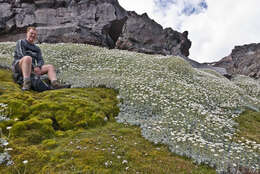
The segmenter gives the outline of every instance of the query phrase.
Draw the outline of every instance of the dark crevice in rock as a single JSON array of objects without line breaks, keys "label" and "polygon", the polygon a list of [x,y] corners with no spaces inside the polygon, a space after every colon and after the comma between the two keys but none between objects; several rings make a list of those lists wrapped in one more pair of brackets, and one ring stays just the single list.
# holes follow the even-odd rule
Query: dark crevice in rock
[{"label": "dark crevice in rock", "polygon": [[32,3],[30,4],[34,3],[35,0],[20,0],[20,3]]},{"label": "dark crevice in rock", "polygon": [[126,17],[121,20],[115,20],[111,22],[109,27],[106,32],[107,32],[107,33],[113,41],[113,44],[109,46],[111,47],[109,48],[115,48],[115,44],[117,41],[119,37],[122,33],[122,30],[125,23],[127,19],[127,17]]},{"label": "dark crevice in rock", "polygon": [[50,1],[43,0],[41,1],[35,1],[35,4],[38,9],[51,8],[55,9],[60,8],[67,8],[69,5],[69,3],[65,1],[56,1],[58,0]]},{"label": "dark crevice in rock", "polygon": [[67,8],[69,5],[70,4],[65,1],[56,1],[55,4],[55,8]]},{"label": "dark crevice in rock", "polygon": [[98,14],[95,14],[95,21],[96,23],[99,19],[100,18],[96,15]]},{"label": "dark crevice in rock", "polygon": [[5,23],[2,19],[0,22],[0,34],[3,33],[4,33],[5,25]]}]

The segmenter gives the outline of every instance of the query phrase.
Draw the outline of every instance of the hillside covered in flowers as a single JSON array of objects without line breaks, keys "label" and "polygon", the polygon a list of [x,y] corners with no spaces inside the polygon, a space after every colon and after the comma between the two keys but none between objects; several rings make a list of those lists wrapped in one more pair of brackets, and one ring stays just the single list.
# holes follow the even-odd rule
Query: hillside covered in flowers
[{"label": "hillside covered in flowers", "polygon": [[[260,107],[260,81],[251,79],[245,76],[237,76],[230,81],[216,72],[208,69],[195,69],[187,62],[179,57],[155,55],[150,55],[113,49],[111,50],[104,48],[80,44],[43,44],[39,45],[43,52],[44,59],[46,63],[52,63],[57,67],[58,77],[64,81],[71,84],[73,88],[106,87],[118,91],[117,99],[119,100],[118,106],[120,110],[116,118],[117,122],[139,126],[142,131],[142,136],[155,144],[166,144],[172,152],[181,156],[189,157],[198,164],[206,164],[217,169],[218,173],[225,172],[230,168],[234,168],[242,166],[253,171],[259,171],[260,167],[260,144],[259,137],[249,137],[240,135],[240,127],[237,120],[240,114],[246,110],[252,110],[257,113]],[[3,67],[10,67],[15,43],[0,43],[0,65]],[[259,127],[255,130],[259,133]],[[9,107],[4,105],[0,107]]]}]

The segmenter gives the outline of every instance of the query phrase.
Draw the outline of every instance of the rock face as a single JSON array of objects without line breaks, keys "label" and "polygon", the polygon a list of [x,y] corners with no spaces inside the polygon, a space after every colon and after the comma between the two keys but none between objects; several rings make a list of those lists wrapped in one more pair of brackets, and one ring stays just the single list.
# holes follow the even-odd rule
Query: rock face
[{"label": "rock face", "polygon": [[24,36],[25,30],[28,26],[36,26],[38,31],[38,36],[39,42],[47,42],[51,43],[62,42],[67,42],[86,43],[111,47],[115,44],[110,32],[111,28],[115,28],[113,35],[118,35],[121,33],[115,33],[120,31],[126,19],[127,13],[118,3],[117,0],[42,0],[27,0],[5,1],[0,2],[0,19],[1,37],[0,41],[14,41]]},{"label": "rock face", "polygon": [[150,19],[145,12],[142,16],[138,15],[134,12],[128,12],[128,19],[123,27],[122,35],[119,38],[116,43],[116,47],[120,49],[124,49],[137,51],[145,53],[153,54],[176,55],[180,55],[189,56],[189,49],[191,46],[191,41],[187,37],[189,32],[180,33],[169,28],[163,29],[161,25]]},{"label": "rock face", "polygon": [[27,26],[35,26],[38,31],[38,41],[41,42],[53,43],[64,42],[85,43],[113,48],[132,50],[140,52],[155,54],[168,54],[189,56],[189,49],[191,45],[191,41],[187,37],[189,32],[180,33],[169,28],[164,29],[154,21],[149,18],[146,14],[138,15],[134,12],[128,12],[121,7],[117,0],[0,0],[0,41],[15,41],[24,37]]},{"label": "rock face", "polygon": [[230,55],[225,57],[219,61],[214,63],[214,66],[219,67],[225,68],[229,74],[240,74],[248,76],[255,78],[260,78],[260,43],[252,43],[254,44],[250,44],[241,46],[235,46]]}]

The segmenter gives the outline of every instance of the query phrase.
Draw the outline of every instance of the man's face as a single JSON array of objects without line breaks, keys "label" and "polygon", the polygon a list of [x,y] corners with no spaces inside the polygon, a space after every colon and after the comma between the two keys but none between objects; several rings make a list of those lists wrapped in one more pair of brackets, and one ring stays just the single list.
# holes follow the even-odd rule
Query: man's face
[{"label": "man's face", "polygon": [[35,30],[31,29],[27,32],[27,38],[26,38],[28,42],[33,43],[34,43],[35,39],[36,41],[37,35],[37,34]]}]

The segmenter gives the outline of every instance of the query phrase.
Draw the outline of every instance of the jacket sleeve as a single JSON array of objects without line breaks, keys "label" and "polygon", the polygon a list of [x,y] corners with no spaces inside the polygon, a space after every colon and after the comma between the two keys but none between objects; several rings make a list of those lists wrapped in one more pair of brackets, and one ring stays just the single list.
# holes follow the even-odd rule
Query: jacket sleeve
[{"label": "jacket sleeve", "polygon": [[39,49],[37,57],[37,66],[41,68],[44,64],[44,60],[43,59],[41,50]]},{"label": "jacket sleeve", "polygon": [[19,59],[20,59],[25,56],[25,50],[23,45],[22,40],[18,40],[16,44],[16,50],[15,51],[18,58]]}]

